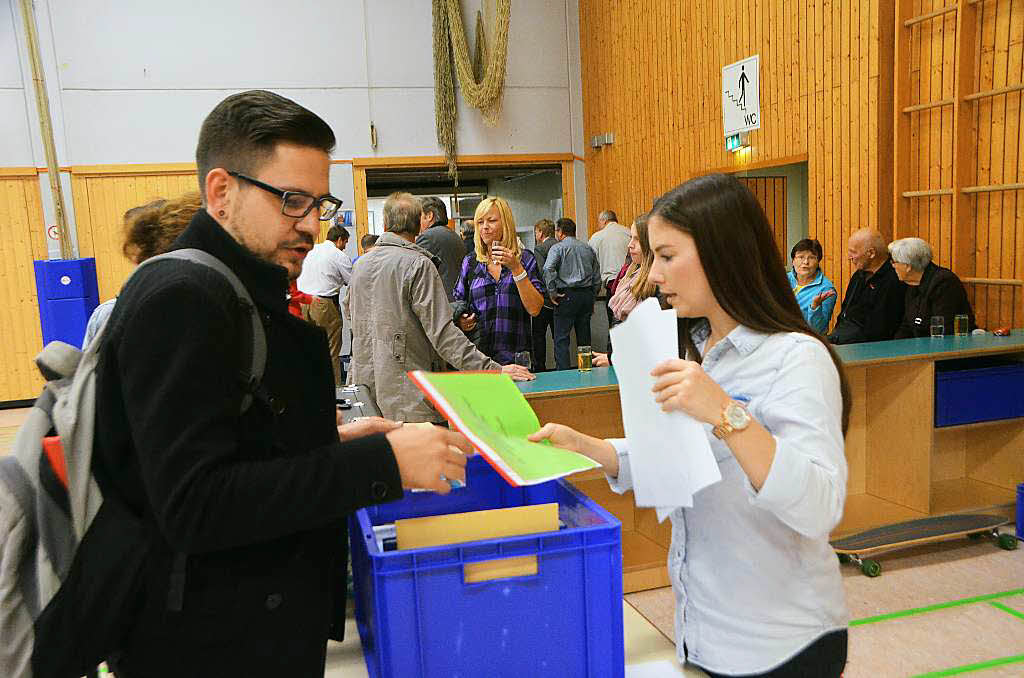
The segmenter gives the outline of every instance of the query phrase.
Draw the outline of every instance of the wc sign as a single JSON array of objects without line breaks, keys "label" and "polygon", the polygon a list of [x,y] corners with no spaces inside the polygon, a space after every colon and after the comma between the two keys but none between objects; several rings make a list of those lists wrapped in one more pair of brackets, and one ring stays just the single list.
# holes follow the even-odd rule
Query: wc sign
[{"label": "wc sign", "polygon": [[761,116],[759,94],[759,55],[755,55],[722,68],[723,89],[723,112],[724,136],[728,137],[738,133],[761,128]]}]

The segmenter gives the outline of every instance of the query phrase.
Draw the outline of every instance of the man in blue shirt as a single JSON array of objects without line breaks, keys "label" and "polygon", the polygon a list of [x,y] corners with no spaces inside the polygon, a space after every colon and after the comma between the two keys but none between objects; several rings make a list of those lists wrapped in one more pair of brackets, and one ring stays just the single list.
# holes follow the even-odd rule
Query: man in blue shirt
[{"label": "man in blue shirt", "polygon": [[555,223],[555,238],[559,241],[549,250],[544,266],[544,279],[554,307],[554,341],[556,365],[558,370],[570,369],[569,333],[575,326],[577,345],[589,345],[591,341],[590,322],[596,293],[601,283],[601,271],[597,256],[591,247],[575,238],[577,224],[571,219],[563,217]]}]

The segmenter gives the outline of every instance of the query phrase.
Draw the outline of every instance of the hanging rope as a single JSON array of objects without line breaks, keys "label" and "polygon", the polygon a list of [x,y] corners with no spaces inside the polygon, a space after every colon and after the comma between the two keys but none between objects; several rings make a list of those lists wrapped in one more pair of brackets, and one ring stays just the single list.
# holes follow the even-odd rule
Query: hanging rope
[{"label": "hanging rope", "polygon": [[472,67],[475,82],[480,82],[483,77],[487,59],[486,39],[482,13],[479,9],[476,16],[474,51]]},{"label": "hanging rope", "polygon": [[510,0],[498,0],[494,32],[494,51],[488,51],[484,34],[482,15],[478,12],[476,26],[476,43],[473,58],[471,59],[462,20],[460,0],[433,0],[433,40],[435,87],[435,111],[437,139],[446,156],[450,176],[457,178],[456,152],[457,144],[455,133],[457,114],[452,73],[452,62],[464,99],[472,106],[480,110],[486,125],[494,127],[500,118],[507,60],[508,33],[510,20]]},{"label": "hanging rope", "polygon": [[433,0],[433,46],[435,97],[435,117],[437,142],[445,154],[448,167],[448,174],[455,179],[457,186],[457,176],[456,153],[457,149],[455,130],[457,118],[452,63],[452,53],[448,27],[448,15],[444,0]]}]

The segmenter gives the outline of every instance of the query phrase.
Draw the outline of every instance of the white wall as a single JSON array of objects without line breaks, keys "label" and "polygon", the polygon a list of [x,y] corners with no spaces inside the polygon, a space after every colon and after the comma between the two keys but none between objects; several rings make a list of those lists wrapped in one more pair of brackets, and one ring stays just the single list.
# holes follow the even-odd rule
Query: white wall
[{"label": "white wall", "polygon": [[26,98],[25,84],[31,85],[31,73],[26,77],[22,67],[29,67],[19,39],[22,23],[20,10],[15,0],[9,0],[6,7],[0,9],[0,131],[0,166],[34,166],[33,140],[38,138],[38,132],[32,127],[36,116],[34,108],[29,111],[28,104],[34,106],[34,98]]},{"label": "white wall", "polygon": [[[251,88],[272,89],[314,110],[330,123],[339,139],[335,158],[440,154],[434,130],[431,3],[425,0],[232,0],[203,2],[37,0],[37,18],[43,42],[52,50],[55,103],[63,115],[61,165],[192,161],[197,131],[205,114],[228,93]],[[569,41],[578,17],[575,0],[518,0],[513,3],[503,114],[499,126],[490,129],[459,97],[458,150],[465,154],[568,152],[582,147],[581,106],[575,100],[570,76],[579,72],[577,41],[573,60]],[[493,13],[493,1],[463,0],[466,25],[474,26],[476,9],[485,4]],[[21,85],[18,72],[0,68],[0,88]],[[369,122],[376,124],[379,143],[375,153],[369,146]],[[6,121],[14,108],[0,102],[0,120]]]}]

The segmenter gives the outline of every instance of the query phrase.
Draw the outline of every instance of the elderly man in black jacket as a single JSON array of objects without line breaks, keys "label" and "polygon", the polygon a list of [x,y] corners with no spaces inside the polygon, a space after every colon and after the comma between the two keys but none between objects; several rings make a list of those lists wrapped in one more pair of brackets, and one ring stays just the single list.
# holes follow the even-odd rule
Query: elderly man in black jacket
[{"label": "elderly man in black jacket", "polygon": [[848,284],[836,324],[828,338],[832,344],[845,344],[878,341],[892,339],[903,316],[905,286],[898,278],[888,255],[885,241],[880,233],[873,229],[865,228],[854,232],[849,238],[847,257],[855,269]]},{"label": "elderly man in black jacket", "polygon": [[[137,617],[127,620],[123,650],[115,660],[118,678],[173,676],[323,676],[327,638],[340,636],[345,609],[346,517],[360,507],[402,497],[404,487],[450,488],[441,476],[464,479],[465,458],[448,447],[471,451],[465,438],[440,428],[421,431],[378,420],[339,440],[334,403],[334,386],[324,332],[287,313],[287,281],[296,278],[324,218],[330,218],[339,202],[328,193],[329,156],[335,135],[322,119],[290,100],[268,92],[254,91],[228,96],[204,120],[196,153],[203,206],[173,248],[199,248],[220,258],[246,285],[265,327],[268,350],[264,377],[259,389],[240,384],[247,319],[229,282],[210,268],[184,261],[157,262],[140,271],[124,288],[104,333],[97,382],[97,475],[105,495],[120,497],[148,531],[148,556],[140,578]],[[250,392],[259,395],[242,415],[241,402]]]}]

